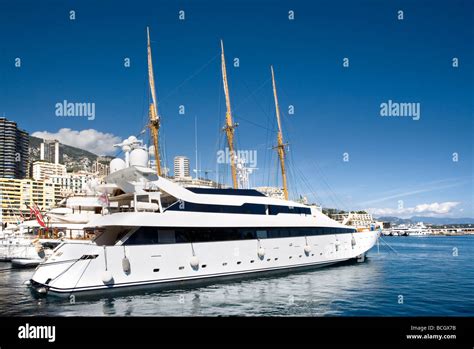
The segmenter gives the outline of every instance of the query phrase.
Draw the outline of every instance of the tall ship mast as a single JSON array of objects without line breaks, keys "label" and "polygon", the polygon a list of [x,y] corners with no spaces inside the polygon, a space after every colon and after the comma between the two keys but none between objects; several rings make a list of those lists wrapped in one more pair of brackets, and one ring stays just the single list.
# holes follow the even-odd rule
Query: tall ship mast
[{"label": "tall ship mast", "polygon": [[279,158],[282,176],[284,197],[285,200],[288,200],[288,193],[287,180],[285,168],[285,147],[288,144],[283,142],[283,137],[280,117],[280,113],[277,93],[275,80],[273,66],[271,66],[272,81],[274,98],[276,111],[276,115],[278,127],[278,131],[277,140],[278,144],[274,148],[277,150]]},{"label": "tall ship mast", "polygon": [[237,173],[236,162],[236,153],[234,145],[234,136],[235,128],[238,124],[233,123],[228,85],[226,68],[224,52],[224,47],[222,39],[221,41],[221,50],[222,72],[223,84],[225,96],[226,106],[226,124],[223,128],[226,134],[227,138],[230,156],[232,178],[233,184],[233,189],[238,189]]},{"label": "tall ship mast", "polygon": [[149,107],[149,119],[150,121],[148,126],[150,129],[153,140],[156,169],[158,176],[162,175],[159,149],[158,134],[159,136],[160,119],[158,111],[154,78],[150,38],[149,27],[147,27],[147,45],[148,67],[148,74],[150,91],[152,99],[152,102]]}]

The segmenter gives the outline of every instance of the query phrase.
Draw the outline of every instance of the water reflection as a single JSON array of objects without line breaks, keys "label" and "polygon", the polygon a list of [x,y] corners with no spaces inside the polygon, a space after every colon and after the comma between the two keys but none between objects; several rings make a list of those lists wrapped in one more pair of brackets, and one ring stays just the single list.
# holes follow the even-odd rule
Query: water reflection
[{"label": "water reflection", "polygon": [[[215,284],[194,288],[184,288],[165,291],[115,295],[93,300],[77,295],[73,304],[69,299],[33,298],[23,283],[31,277],[32,270],[17,270],[0,272],[0,315],[7,315],[118,316],[227,316],[233,315],[258,316],[313,316],[358,315],[366,316],[381,315],[474,315],[474,302],[472,298],[472,287],[474,283],[474,271],[466,266],[473,261],[468,257],[474,255],[474,237],[462,239],[407,239],[393,238],[391,245],[398,251],[398,256],[381,247],[381,254],[376,254],[377,250],[371,251],[369,260],[365,263],[336,266],[299,273]],[[453,246],[463,246],[459,257],[454,258],[451,254]],[[404,295],[405,303],[400,305],[397,301],[399,295]]]}]

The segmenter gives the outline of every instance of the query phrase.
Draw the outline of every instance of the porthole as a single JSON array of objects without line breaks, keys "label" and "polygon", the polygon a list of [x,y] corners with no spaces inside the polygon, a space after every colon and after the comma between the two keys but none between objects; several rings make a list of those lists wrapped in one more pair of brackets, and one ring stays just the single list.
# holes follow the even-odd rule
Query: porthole
[{"label": "porthole", "polygon": [[180,265],[179,270],[183,270],[184,268],[184,266],[181,266]]},{"label": "porthole", "polygon": [[153,268],[153,272],[158,272],[161,270],[158,268],[154,269]]}]

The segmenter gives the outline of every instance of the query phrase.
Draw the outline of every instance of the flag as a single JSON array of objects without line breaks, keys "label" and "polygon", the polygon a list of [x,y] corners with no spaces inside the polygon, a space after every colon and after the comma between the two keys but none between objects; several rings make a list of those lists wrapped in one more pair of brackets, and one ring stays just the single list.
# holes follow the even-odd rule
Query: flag
[{"label": "flag", "polygon": [[109,206],[109,201],[107,193],[104,193],[99,196],[99,202],[100,202],[103,204],[101,205],[106,207]]},{"label": "flag", "polygon": [[37,221],[41,227],[46,227],[46,225],[45,223],[42,215],[36,204],[32,204],[34,205],[28,208],[30,208],[30,212],[35,216]]}]

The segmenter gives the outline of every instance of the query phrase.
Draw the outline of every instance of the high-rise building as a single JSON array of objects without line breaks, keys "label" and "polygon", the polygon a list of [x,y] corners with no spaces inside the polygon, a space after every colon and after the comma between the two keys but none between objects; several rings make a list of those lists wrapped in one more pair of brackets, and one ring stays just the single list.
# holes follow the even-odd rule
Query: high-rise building
[{"label": "high-rise building", "polygon": [[40,161],[44,161],[57,164],[62,163],[62,155],[60,151],[60,145],[58,140],[50,140],[44,139],[42,143],[40,145]]},{"label": "high-rise building", "polygon": [[92,165],[92,172],[96,174],[99,177],[104,177],[109,175],[110,173],[110,159],[103,157],[99,156],[96,160]]},{"label": "high-rise building", "polygon": [[27,132],[18,128],[16,122],[10,121],[3,117],[0,117],[0,178],[15,178],[20,179],[27,178],[29,174],[28,172],[29,140],[29,136]]},{"label": "high-rise building", "polygon": [[184,156],[176,156],[174,159],[174,177],[177,178],[181,178],[190,177],[190,171],[189,158],[188,158]]},{"label": "high-rise building", "polygon": [[32,169],[32,178],[36,180],[46,180],[54,176],[65,176],[67,172],[66,170],[66,166],[62,164],[51,163],[42,161],[34,161]]}]

